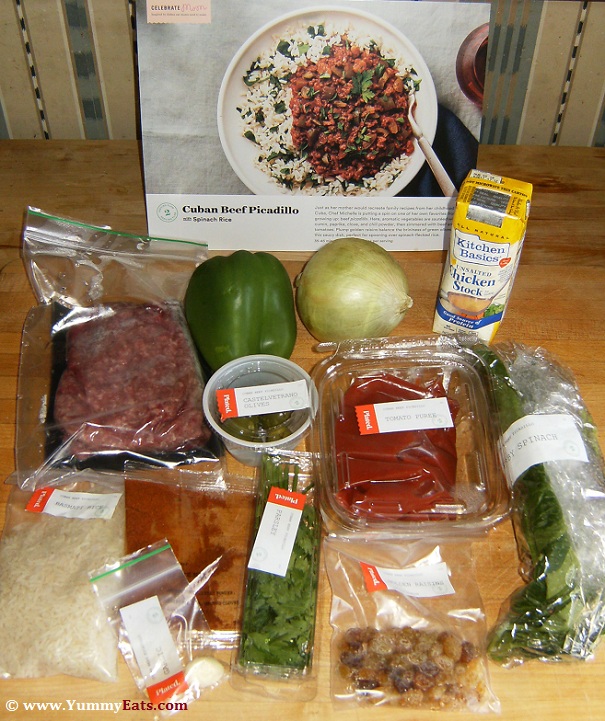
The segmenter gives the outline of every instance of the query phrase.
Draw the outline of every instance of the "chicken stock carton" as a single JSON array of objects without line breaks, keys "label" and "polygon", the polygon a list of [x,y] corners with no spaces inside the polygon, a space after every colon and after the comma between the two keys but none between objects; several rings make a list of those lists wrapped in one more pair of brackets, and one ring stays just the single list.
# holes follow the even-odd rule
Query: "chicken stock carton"
[{"label": "chicken stock carton", "polygon": [[452,225],[449,250],[444,269],[434,317],[433,332],[448,334],[464,332],[474,333],[482,341],[489,343],[494,337],[504,316],[517,269],[525,236],[532,192],[532,184],[476,170],[472,170],[462,184],[457,200]]}]

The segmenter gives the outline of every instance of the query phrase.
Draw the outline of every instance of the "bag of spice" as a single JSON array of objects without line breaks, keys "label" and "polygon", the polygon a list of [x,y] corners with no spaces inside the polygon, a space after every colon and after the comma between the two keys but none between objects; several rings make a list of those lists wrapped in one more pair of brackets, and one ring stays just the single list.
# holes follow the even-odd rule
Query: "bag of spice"
[{"label": "bag of spice", "polygon": [[217,648],[234,648],[239,640],[245,574],[249,540],[254,516],[255,488],[253,480],[214,470],[203,472],[186,467],[169,469],[159,468],[150,471],[128,467],[125,480],[126,534],[127,553],[132,553],[163,538],[169,541],[188,581],[192,580],[208,568],[208,580],[199,590],[196,595],[210,628],[205,640]]},{"label": "bag of spice", "polygon": [[203,634],[207,629],[207,622],[195,597],[196,581],[188,583],[169,543],[165,539],[90,572],[90,581],[106,614],[108,623],[139,690],[147,695],[150,701],[167,712],[164,716],[188,708],[188,704],[198,699],[203,693],[219,684],[225,677],[225,668],[208,650],[200,649],[192,641],[192,634]]}]

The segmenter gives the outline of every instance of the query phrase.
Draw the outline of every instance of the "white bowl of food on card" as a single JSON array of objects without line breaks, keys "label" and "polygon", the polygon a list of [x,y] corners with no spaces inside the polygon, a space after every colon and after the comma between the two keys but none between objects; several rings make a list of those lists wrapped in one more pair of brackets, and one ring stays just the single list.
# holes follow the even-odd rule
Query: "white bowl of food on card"
[{"label": "white bowl of food on card", "polygon": [[437,94],[428,66],[417,49],[398,29],[381,18],[361,11],[329,6],[293,11],[260,28],[242,45],[227,68],[218,95],[217,118],[220,141],[231,167],[251,192],[259,195],[394,196],[406,187],[424,164],[424,155],[417,146],[408,117],[410,95],[416,95],[415,117],[429,142],[433,141],[437,125]]}]

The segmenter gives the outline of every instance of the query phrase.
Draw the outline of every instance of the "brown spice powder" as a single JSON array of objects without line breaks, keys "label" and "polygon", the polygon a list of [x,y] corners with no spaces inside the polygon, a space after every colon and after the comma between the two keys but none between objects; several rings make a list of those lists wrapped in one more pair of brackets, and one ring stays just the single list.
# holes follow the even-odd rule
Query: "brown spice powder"
[{"label": "brown spice powder", "polygon": [[125,483],[127,552],[130,553],[165,538],[170,542],[188,580],[195,578],[200,572],[220,558],[217,569],[196,596],[212,631],[239,633],[245,573],[254,509],[254,493],[238,490],[212,490],[191,488],[169,483],[160,483],[128,478]]}]

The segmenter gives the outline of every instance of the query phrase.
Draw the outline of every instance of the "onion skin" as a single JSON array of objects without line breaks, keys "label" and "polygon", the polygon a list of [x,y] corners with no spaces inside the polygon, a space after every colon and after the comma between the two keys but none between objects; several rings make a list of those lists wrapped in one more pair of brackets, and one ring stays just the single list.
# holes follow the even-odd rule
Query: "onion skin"
[{"label": "onion skin", "polygon": [[319,341],[337,341],[353,339],[383,337],[387,335],[397,326],[413,303],[408,293],[408,281],[403,269],[383,247],[371,241],[358,238],[339,238],[329,243],[314,253],[295,280],[297,310],[301,320],[309,332]]}]

